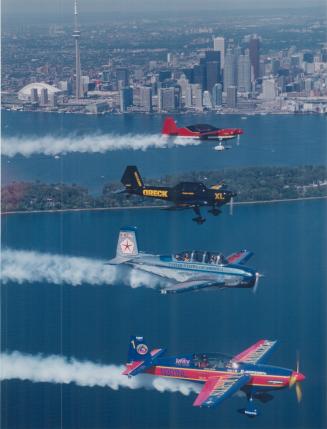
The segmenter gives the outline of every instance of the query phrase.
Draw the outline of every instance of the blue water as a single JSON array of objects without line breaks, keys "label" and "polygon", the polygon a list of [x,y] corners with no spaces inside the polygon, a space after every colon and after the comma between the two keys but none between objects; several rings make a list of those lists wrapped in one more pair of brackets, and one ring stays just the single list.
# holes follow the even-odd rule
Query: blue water
[{"label": "blue water", "polygon": [[[287,165],[320,164],[327,163],[327,122],[324,116],[285,115],[249,116],[243,121],[239,115],[218,115],[210,114],[202,116],[190,115],[177,117],[179,124],[184,125],[196,122],[208,122],[220,127],[244,127],[245,134],[241,138],[241,145],[237,148],[233,142],[233,149],[218,153],[211,148],[215,145],[208,143],[196,146],[168,149],[150,149],[146,151],[113,151],[102,154],[69,154],[61,156],[60,159],[42,155],[36,155],[26,158],[18,155],[13,158],[2,157],[2,182],[7,183],[14,180],[37,180],[49,182],[63,182],[83,184],[96,193],[101,192],[104,183],[109,180],[120,180],[123,170],[127,164],[137,165],[140,169],[141,173],[148,177],[156,177],[178,172],[187,172],[197,170],[218,170],[225,167],[276,165]],[[100,116],[72,115],[20,112],[10,112],[4,111],[2,121],[3,137],[37,137],[49,135],[58,137],[77,136],[92,134],[152,134],[160,132],[164,118],[160,116],[132,115],[112,115]]]},{"label": "blue water", "polygon": [[237,206],[233,217],[225,213],[217,219],[210,216],[202,227],[194,226],[189,212],[173,213],[156,210],[13,215],[2,218],[3,247],[106,259],[114,254],[119,226],[129,224],[139,226],[140,249],[161,253],[192,248],[220,250],[226,254],[245,247],[256,252],[249,264],[264,274],[256,295],[248,290],[225,290],[218,292],[175,295],[161,295],[149,289],[132,289],[122,286],[58,286],[50,284],[10,284],[2,286],[2,350],[17,350],[30,353],[61,354],[98,362],[120,364],[125,362],[129,336],[133,334],[144,335],[153,346],[167,347],[169,353],[200,351],[219,351],[236,354],[261,338],[278,339],[279,343],[270,360],[272,364],[294,368],[298,349],[301,360],[301,371],[308,377],[303,384],[303,402],[298,406],[294,391],[285,390],[276,392],[274,400],[260,407],[264,413],[256,419],[250,420],[235,411],[246,403],[243,398],[233,397],[215,409],[199,409],[191,406],[195,396],[185,397],[177,393],[160,393],[156,391],[79,387],[72,385],[10,381],[2,383],[2,427],[31,429],[56,428],[199,428],[327,428],[326,403],[326,311],[327,259],[326,228],[327,200],[260,205]]}]

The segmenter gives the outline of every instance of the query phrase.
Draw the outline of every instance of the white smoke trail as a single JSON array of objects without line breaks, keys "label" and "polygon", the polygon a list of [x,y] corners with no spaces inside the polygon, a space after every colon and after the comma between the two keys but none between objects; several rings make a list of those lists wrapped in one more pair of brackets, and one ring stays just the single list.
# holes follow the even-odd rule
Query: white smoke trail
[{"label": "white smoke trail", "polygon": [[161,135],[145,135],[137,134],[117,135],[110,134],[106,135],[90,135],[78,137],[77,136],[59,137],[49,136],[41,137],[9,137],[3,139],[2,148],[2,154],[11,157],[20,154],[27,157],[36,154],[54,155],[78,152],[85,153],[104,153],[108,151],[119,150],[145,150],[151,148],[166,148],[175,145],[183,146],[199,144],[197,140],[178,138],[173,140]]},{"label": "white smoke trail", "polygon": [[44,282],[58,285],[63,284],[68,284],[74,286],[78,286],[83,284],[98,285],[105,285],[124,284],[134,288],[144,286],[154,288],[161,286],[160,279],[137,270],[128,270],[124,267],[120,267],[105,265],[105,261],[95,259],[80,257],[64,256],[60,255],[21,250],[3,249],[1,253],[1,277],[3,285],[12,282],[21,284],[26,283]]},{"label": "white smoke trail", "polygon": [[198,393],[202,387],[194,383],[180,380],[175,380],[160,378],[155,378],[149,375],[144,374],[131,378],[121,374],[124,369],[124,366],[98,364],[88,361],[79,361],[73,358],[69,359],[62,356],[54,355],[45,357],[41,355],[32,355],[24,354],[16,351],[9,353],[0,353],[0,380],[10,380],[14,379],[27,380],[35,382],[64,383],[62,384],[74,383],[79,386],[87,386],[91,387],[95,386],[106,387],[116,390],[120,388],[141,389],[139,388],[154,389],[160,392],[178,392],[184,395],[188,395],[192,392]]}]

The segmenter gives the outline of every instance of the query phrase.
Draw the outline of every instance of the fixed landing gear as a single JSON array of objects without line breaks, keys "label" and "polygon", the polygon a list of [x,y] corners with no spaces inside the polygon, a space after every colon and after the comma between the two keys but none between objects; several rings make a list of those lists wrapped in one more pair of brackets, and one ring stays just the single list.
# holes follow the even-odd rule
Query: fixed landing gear
[{"label": "fixed landing gear", "polygon": [[257,417],[259,415],[259,411],[258,408],[255,407],[253,395],[252,397],[252,393],[251,395],[248,395],[248,403],[247,408],[240,409],[238,410],[240,413],[245,415],[251,418]]},{"label": "fixed landing gear", "polygon": [[193,221],[200,225],[203,224],[206,220],[206,219],[200,216],[198,217],[196,217],[192,219]]},{"label": "fixed landing gear", "polygon": [[217,216],[222,213],[221,212],[219,209],[213,207],[213,208],[208,211],[210,213],[214,216]]},{"label": "fixed landing gear", "polygon": [[203,224],[204,223],[206,219],[201,216],[200,208],[197,206],[195,207],[193,207],[193,209],[195,213],[197,216],[195,218],[191,219],[199,225]]}]

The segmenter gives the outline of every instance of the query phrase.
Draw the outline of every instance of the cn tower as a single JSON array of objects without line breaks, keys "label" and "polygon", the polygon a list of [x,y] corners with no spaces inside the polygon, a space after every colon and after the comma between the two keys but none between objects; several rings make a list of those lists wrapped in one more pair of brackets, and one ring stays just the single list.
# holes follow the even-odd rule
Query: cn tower
[{"label": "cn tower", "polygon": [[81,73],[80,52],[80,47],[79,43],[80,33],[78,19],[78,15],[77,0],[74,0],[74,28],[73,37],[75,40],[75,65],[76,73],[75,90],[75,94],[76,100],[79,100],[81,96]]}]

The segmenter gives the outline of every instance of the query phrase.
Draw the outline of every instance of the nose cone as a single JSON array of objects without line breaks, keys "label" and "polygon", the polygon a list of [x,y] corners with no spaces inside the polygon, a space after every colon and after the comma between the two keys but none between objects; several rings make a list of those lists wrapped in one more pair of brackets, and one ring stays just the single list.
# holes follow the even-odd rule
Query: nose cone
[{"label": "nose cone", "polygon": [[305,380],[305,375],[299,372],[295,371],[294,371],[291,376],[291,379],[295,380],[295,382],[301,382]]}]

